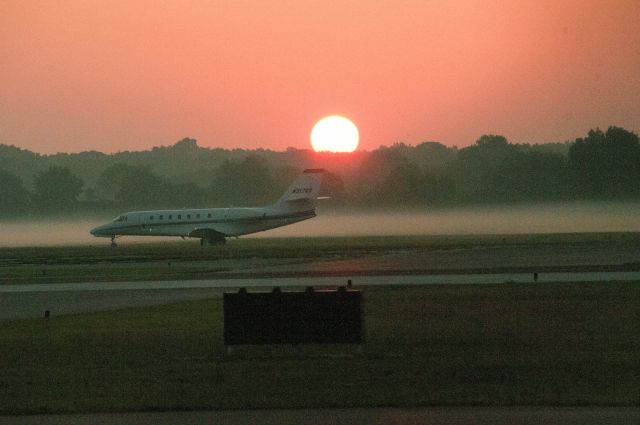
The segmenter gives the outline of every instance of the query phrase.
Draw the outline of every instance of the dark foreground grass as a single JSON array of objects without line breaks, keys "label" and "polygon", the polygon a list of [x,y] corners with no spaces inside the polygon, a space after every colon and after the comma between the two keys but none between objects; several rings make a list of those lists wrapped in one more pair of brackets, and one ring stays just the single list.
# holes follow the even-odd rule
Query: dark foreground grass
[{"label": "dark foreground grass", "polygon": [[608,283],[604,284],[539,284],[365,288],[366,341],[360,354],[354,347],[245,347],[226,357],[222,337],[222,300],[216,299],[187,302],[166,306],[2,323],[0,330],[0,414],[50,412],[123,411],[138,410],[451,405],[640,405],[640,283]]}]

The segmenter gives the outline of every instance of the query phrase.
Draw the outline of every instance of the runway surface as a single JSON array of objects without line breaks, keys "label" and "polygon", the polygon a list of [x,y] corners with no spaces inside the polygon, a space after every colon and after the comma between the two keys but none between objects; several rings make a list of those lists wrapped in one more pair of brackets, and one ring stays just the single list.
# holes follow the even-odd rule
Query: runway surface
[{"label": "runway surface", "polygon": [[[284,288],[331,287],[346,285],[349,278],[354,286],[395,285],[474,284],[513,284],[534,282],[534,276],[530,273],[506,273],[500,274],[390,275],[357,276],[352,278],[342,277],[251,278],[198,280],[154,281],[140,282],[101,282],[47,284],[0,285],[0,320],[43,317],[45,311],[49,311],[51,315],[59,315],[98,311],[106,311],[132,307],[166,304],[193,299],[221,297],[223,291],[234,290],[242,287],[267,290],[277,286]],[[542,283],[623,281],[640,280],[640,271],[622,272],[539,273],[537,282]]]}]

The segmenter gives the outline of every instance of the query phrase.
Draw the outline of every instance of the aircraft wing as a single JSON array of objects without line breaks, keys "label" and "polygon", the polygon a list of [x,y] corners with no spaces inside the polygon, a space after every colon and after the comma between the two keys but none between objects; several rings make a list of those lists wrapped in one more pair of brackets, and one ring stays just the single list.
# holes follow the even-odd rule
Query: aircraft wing
[{"label": "aircraft wing", "polygon": [[197,238],[202,238],[210,240],[217,240],[224,239],[227,235],[210,228],[198,228],[189,233],[188,237]]}]

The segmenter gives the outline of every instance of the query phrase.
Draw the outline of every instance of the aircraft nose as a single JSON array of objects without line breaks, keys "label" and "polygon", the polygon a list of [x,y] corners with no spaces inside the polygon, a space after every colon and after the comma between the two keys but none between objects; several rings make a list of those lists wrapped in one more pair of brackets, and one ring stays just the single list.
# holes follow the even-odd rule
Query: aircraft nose
[{"label": "aircraft nose", "polygon": [[98,226],[90,230],[90,234],[91,234],[94,236],[100,236],[104,235],[104,230],[105,226],[103,225],[99,226]]}]

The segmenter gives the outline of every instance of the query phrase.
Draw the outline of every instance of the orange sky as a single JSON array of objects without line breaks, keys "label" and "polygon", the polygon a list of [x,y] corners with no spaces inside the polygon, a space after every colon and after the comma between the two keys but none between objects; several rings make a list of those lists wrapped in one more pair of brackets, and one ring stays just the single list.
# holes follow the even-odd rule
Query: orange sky
[{"label": "orange sky", "polygon": [[171,144],[184,137],[195,137],[202,146],[285,149],[310,147],[309,134],[314,123],[324,115],[343,114],[355,122],[361,133],[360,147],[369,150],[396,142],[415,144],[429,139],[461,147],[472,143],[483,133],[498,133],[517,143],[562,141],[585,135],[590,127],[616,125],[638,132],[640,128],[640,1],[516,1],[383,1],[365,0],[331,1],[292,0],[174,1],[50,1],[0,0],[0,142],[43,152],[95,150],[111,152]]}]

